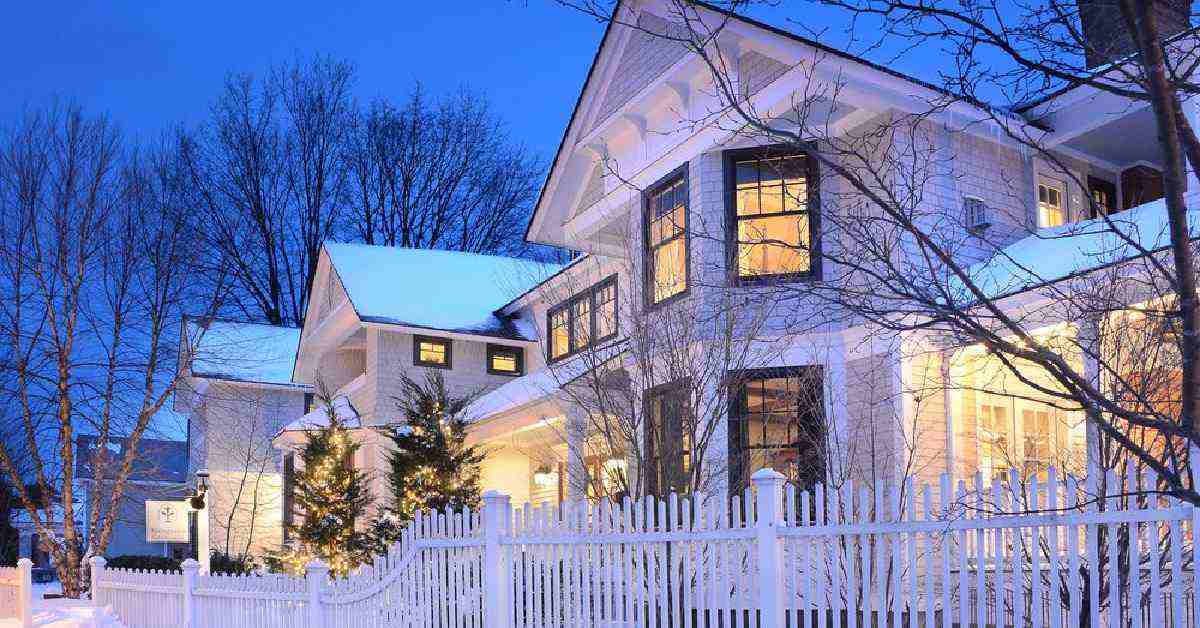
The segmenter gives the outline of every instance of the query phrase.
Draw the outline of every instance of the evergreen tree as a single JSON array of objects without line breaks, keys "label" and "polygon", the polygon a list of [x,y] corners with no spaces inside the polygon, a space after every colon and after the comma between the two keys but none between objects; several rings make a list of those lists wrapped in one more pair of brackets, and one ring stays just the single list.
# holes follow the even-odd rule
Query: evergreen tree
[{"label": "evergreen tree", "polygon": [[369,529],[355,525],[364,518],[371,503],[367,475],[352,466],[353,456],[359,446],[337,416],[332,401],[326,397],[322,399],[328,416],[328,425],[307,432],[305,444],[299,453],[303,467],[295,475],[293,486],[293,506],[299,522],[288,526],[289,535],[293,540],[292,546],[266,558],[269,569],[297,574],[303,573],[304,565],[315,558],[326,562],[333,576],[343,576],[358,566],[371,560],[374,548]]},{"label": "evergreen tree", "polygon": [[404,375],[401,383],[402,395],[396,400],[405,423],[389,430],[386,434],[394,446],[388,457],[387,480],[393,500],[375,526],[380,542],[393,542],[404,525],[411,521],[418,510],[478,509],[480,505],[480,466],[487,453],[481,446],[471,446],[466,443],[468,425],[462,414],[471,397],[460,397],[450,394],[440,373],[433,372],[421,383]]}]

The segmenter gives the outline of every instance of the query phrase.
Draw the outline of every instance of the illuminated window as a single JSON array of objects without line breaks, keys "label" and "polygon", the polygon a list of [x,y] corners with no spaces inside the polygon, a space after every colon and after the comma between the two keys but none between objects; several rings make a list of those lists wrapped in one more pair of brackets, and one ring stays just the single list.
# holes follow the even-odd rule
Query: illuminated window
[{"label": "illuminated window", "polygon": [[738,278],[747,279],[809,275],[813,270],[812,248],[815,226],[812,221],[810,186],[811,159],[802,154],[782,154],[776,149],[755,148],[730,152],[727,157],[733,184],[731,218],[734,224],[732,254]]},{"label": "illuminated window", "polygon": [[506,375],[519,375],[523,373],[523,348],[492,344],[487,344],[488,373]]},{"label": "illuminated window", "polygon": [[1071,414],[1046,403],[1020,397],[981,393],[982,400],[977,409],[980,471],[987,481],[1008,481],[1010,470],[1017,469],[1022,477],[1045,479],[1048,468],[1070,466],[1080,452],[1073,451],[1082,447],[1079,427],[1072,424]]},{"label": "illuminated window", "polygon": [[587,490],[589,498],[595,499],[605,497],[618,501],[628,493],[628,464],[621,452],[608,457],[589,456],[586,461],[589,478]]},{"label": "illuminated window", "polygon": [[1038,183],[1038,226],[1043,228],[1059,226],[1065,223],[1066,217],[1063,187],[1061,183],[1048,180],[1044,180]]},{"label": "illuminated window", "polygon": [[550,309],[547,318],[548,357],[552,361],[569,356],[613,338],[617,333],[617,290],[616,277],[612,276],[573,296],[564,302]]},{"label": "illuminated window", "polygon": [[416,335],[414,339],[414,365],[448,369],[452,367],[452,344],[450,339]]},{"label": "illuminated window", "polygon": [[561,358],[570,352],[569,340],[570,336],[570,313],[568,309],[564,308],[548,315],[548,324],[549,328],[548,335],[550,357],[554,359]]},{"label": "illuminated window", "polygon": [[647,195],[646,242],[645,257],[647,268],[647,302],[653,306],[687,291],[688,257],[687,229],[688,187],[685,171],[681,171],[659,185]]},{"label": "illuminated window", "polygon": [[730,482],[732,490],[742,490],[750,485],[750,478],[755,471],[769,467],[784,474],[793,483],[804,488],[810,488],[824,480],[825,473],[822,371],[819,367],[790,367],[748,371],[740,374],[730,418],[729,438],[731,459]]}]

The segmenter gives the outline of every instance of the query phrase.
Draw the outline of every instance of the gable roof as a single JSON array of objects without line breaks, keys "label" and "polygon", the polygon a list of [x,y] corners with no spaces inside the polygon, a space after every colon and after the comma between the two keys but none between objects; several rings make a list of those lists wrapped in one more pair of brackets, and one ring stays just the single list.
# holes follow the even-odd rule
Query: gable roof
[{"label": "gable roof", "polygon": [[536,340],[512,321],[497,315],[497,311],[514,298],[562,269],[561,265],[516,258],[451,251],[327,242],[324,247],[330,263],[360,320],[364,321],[522,340]]},{"label": "gable roof", "polygon": [[[873,62],[862,57],[758,20],[700,0],[693,0],[692,4],[742,23],[788,39],[830,55],[859,64],[865,67],[962,101],[985,110],[1011,115],[1007,110],[995,107],[968,95],[961,94],[884,65]],[[555,172],[560,167],[564,149],[571,132],[579,118],[582,105],[599,67],[601,58],[613,32],[613,27],[626,0],[618,0],[614,5],[606,26],[555,153],[526,226],[524,240],[529,241],[536,213],[542,205]]]},{"label": "gable roof", "polygon": [[190,372],[196,377],[251,383],[282,385],[294,385],[291,379],[300,337],[300,329],[266,324],[213,319],[207,321],[190,317],[185,323],[186,343],[196,342],[191,357]]},{"label": "gable roof", "polygon": [[[187,481],[188,463],[188,447],[187,442],[141,438],[138,442],[129,479],[135,481],[183,483]],[[81,479],[93,480],[98,477],[102,480],[110,480],[115,474],[117,469],[109,467],[121,464],[129,446],[129,439],[122,437],[110,437],[105,448],[100,448],[97,435],[79,435],[77,439],[76,476]]]}]

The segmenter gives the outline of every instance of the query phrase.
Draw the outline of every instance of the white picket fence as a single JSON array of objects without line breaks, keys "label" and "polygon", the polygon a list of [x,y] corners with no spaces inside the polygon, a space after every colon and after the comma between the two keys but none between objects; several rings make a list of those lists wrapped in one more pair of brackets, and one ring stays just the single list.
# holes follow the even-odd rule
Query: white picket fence
[{"label": "white picket fence", "polygon": [[26,557],[18,560],[17,567],[0,567],[0,619],[16,618],[23,628],[28,628],[32,626],[32,561]]},{"label": "white picket fence", "polygon": [[848,485],[833,490],[797,491],[785,487],[781,476],[768,469],[753,476],[753,489],[732,499],[696,495],[611,503],[568,502],[550,507],[512,508],[504,494],[486,494],[483,512],[423,513],[386,555],[346,579],[329,581],[322,565],[311,565],[305,578],[202,576],[191,563],[183,573],[152,574],[95,568],[93,586],[100,604],[110,604],[129,627],[202,626],[345,628],[421,627],[534,628],[599,627],[728,628],[920,626],[924,627],[1007,626],[1050,628],[1077,626],[1199,628],[1193,543],[1199,510],[1164,495],[1128,496],[1156,484],[1152,476],[1060,481],[1051,470],[1045,482],[954,485],[945,477],[937,488],[907,484],[874,492]]}]

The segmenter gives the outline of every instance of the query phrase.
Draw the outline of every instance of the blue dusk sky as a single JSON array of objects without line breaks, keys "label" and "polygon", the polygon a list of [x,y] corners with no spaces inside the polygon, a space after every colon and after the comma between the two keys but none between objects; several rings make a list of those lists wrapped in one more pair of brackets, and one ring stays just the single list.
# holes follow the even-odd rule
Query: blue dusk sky
[{"label": "blue dusk sky", "polygon": [[[367,2],[258,1],[162,2],[40,0],[13,4],[6,10],[6,28],[0,44],[4,68],[0,76],[0,124],[7,125],[26,107],[43,105],[58,96],[84,105],[91,112],[107,112],[126,130],[146,140],[177,124],[193,125],[203,121],[228,72],[262,73],[272,65],[321,53],[352,62],[357,68],[356,96],[364,101],[379,97],[401,101],[417,81],[438,95],[464,84],[487,94],[517,137],[548,162],[562,134],[603,31],[603,24],[548,0],[475,0],[440,2],[391,1]],[[754,16],[834,45],[847,46],[844,16],[799,0],[785,0],[781,6],[756,8]],[[937,52],[918,53],[896,65],[934,81],[938,79],[930,65]]]}]

